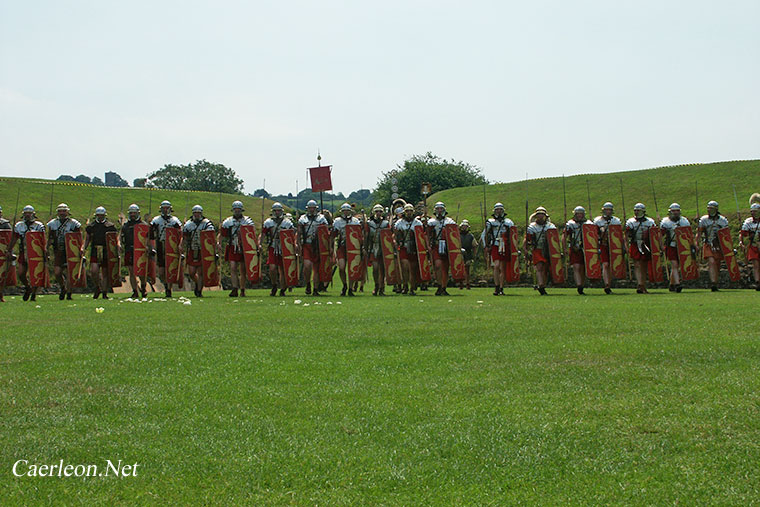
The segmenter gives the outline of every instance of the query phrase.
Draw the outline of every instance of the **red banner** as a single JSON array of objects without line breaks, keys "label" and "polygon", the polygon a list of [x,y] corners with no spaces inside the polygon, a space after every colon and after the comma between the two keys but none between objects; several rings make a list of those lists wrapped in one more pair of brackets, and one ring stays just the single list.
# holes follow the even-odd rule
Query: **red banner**
[{"label": "red banner", "polygon": [[607,237],[609,250],[610,268],[612,277],[616,279],[625,279],[627,274],[625,259],[624,238],[623,226],[619,224],[613,224],[608,226],[607,233]]},{"label": "red banner", "polygon": [[118,246],[118,232],[114,231],[106,232],[106,247],[107,269],[109,282],[111,287],[119,287],[122,285],[120,271],[120,262]]},{"label": "red banner", "polygon": [[148,271],[148,266],[150,258],[148,248],[148,239],[150,230],[150,226],[143,223],[139,223],[134,226],[133,233],[133,271],[136,276],[143,277],[147,275]]},{"label": "red banner", "polygon": [[322,224],[317,227],[317,242],[319,262],[318,271],[318,276],[321,283],[329,283],[332,278],[332,260],[330,254],[330,232],[327,225]]},{"label": "red banner", "polygon": [[394,253],[393,231],[389,228],[379,230],[380,238],[381,250],[383,258],[383,263],[385,270],[386,283],[392,285],[400,283],[399,272]]},{"label": "red banner", "polygon": [[219,277],[219,272],[216,253],[216,236],[214,230],[204,230],[200,232],[201,252],[201,261],[203,273],[203,283],[204,287],[214,287],[218,286],[220,282]]},{"label": "red banner", "polygon": [[651,253],[651,258],[648,264],[648,274],[650,282],[664,282],[665,279],[662,267],[662,251],[660,247],[661,243],[661,229],[657,226],[653,226],[648,230],[649,236],[649,245]]},{"label": "red banner", "polygon": [[582,224],[582,232],[586,278],[593,280],[602,278],[602,270],[601,261],[599,253],[599,248],[598,227],[594,224]]},{"label": "red banner", "polygon": [[28,231],[25,235],[25,243],[28,269],[27,276],[30,287],[46,287],[45,234],[40,231]]},{"label": "red banner", "polygon": [[5,276],[4,286],[14,286],[17,284],[16,279],[16,271],[12,265],[11,260],[11,253],[8,248],[10,244],[13,234],[12,230],[8,229],[9,230],[0,230],[0,277]]},{"label": "red banner", "polygon": [[68,277],[72,287],[77,288],[82,288],[86,287],[86,271],[83,265],[83,259],[81,253],[81,249],[83,242],[82,233],[79,231],[65,233],[65,246]]},{"label": "red banner", "polygon": [[420,282],[429,282],[432,278],[430,261],[428,255],[428,245],[427,236],[424,227],[415,227],[414,232],[415,242],[417,250],[417,256]]},{"label": "red banner", "polygon": [[182,236],[182,231],[178,228],[167,228],[165,230],[165,241],[164,245],[165,263],[165,272],[166,282],[170,285],[175,284],[179,284],[182,279],[181,264],[181,255],[180,244]]},{"label": "red banner", "polygon": [[459,228],[456,224],[448,224],[444,226],[443,236],[447,243],[448,256],[452,279],[459,281],[464,280],[466,276],[466,270],[464,260],[461,249],[461,238]]},{"label": "red banner", "polygon": [[741,273],[734,253],[733,244],[729,228],[722,228],[717,233],[717,237],[719,241],[721,251],[728,270],[731,281],[736,282],[740,281],[741,277]]},{"label": "red banner", "polygon": [[353,282],[361,280],[363,274],[362,257],[362,245],[363,241],[362,226],[355,224],[346,224],[345,229],[346,241],[345,245],[346,249],[346,264],[347,274],[349,281]]},{"label": "red banner", "polygon": [[332,190],[331,175],[331,166],[321,166],[317,167],[308,168],[310,175],[312,192],[319,192]]},{"label": "red banner", "polygon": [[679,269],[683,280],[697,280],[699,276],[698,264],[696,258],[692,254],[691,249],[693,245],[693,232],[690,226],[682,226],[675,229],[675,233],[676,247],[679,259]]},{"label": "red banner", "polygon": [[259,250],[256,236],[255,225],[242,225],[240,228],[240,234],[247,277],[250,282],[254,284],[258,284],[261,278],[260,267],[260,261]]},{"label": "red banner", "polygon": [[553,284],[558,286],[565,283],[565,274],[562,256],[562,250],[558,230],[555,228],[546,230],[546,236],[550,257],[550,272]]},{"label": "red banner", "polygon": [[279,233],[285,277],[285,282],[288,287],[298,286],[299,277],[296,254],[296,237],[294,229],[281,229]]}]

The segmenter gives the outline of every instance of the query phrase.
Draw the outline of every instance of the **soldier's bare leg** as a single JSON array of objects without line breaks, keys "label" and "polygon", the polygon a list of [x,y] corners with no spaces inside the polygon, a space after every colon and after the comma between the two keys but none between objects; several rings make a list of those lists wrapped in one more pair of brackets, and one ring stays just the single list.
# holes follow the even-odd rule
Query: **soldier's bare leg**
[{"label": "soldier's bare leg", "polygon": [[23,300],[26,301],[28,300],[32,292],[31,288],[29,286],[28,281],[26,275],[27,270],[26,269],[26,265],[19,262],[17,265],[17,277],[20,282],[24,285],[25,289],[23,297]]},{"label": "soldier's bare leg", "polygon": [[347,287],[346,266],[346,262],[345,258],[338,258],[337,262],[338,266],[338,270],[342,284],[342,291],[340,295],[345,296],[348,289]]},{"label": "soldier's bare leg", "polygon": [[273,264],[269,264],[269,276],[272,287],[270,292],[270,296],[275,296],[279,287],[280,283],[278,266]]},{"label": "soldier's bare leg", "polygon": [[384,282],[385,276],[384,269],[384,265],[382,261],[378,261],[378,259],[374,259],[372,264],[373,272],[373,279],[375,287],[372,294],[375,295],[384,295]]},{"label": "soldier's bare leg", "polygon": [[[756,285],[756,290],[760,291],[760,260],[757,259],[753,259],[752,262],[753,268],[754,278]],[[0,296],[2,293],[2,289],[0,286]]]},{"label": "soldier's bare leg", "polygon": [[[303,276],[304,280],[307,285],[306,294],[311,294],[311,285],[310,281],[312,278],[313,265],[312,260],[304,259],[303,264]],[[315,283],[314,289],[317,290],[317,286]]]},{"label": "soldier's bare leg", "polygon": [[436,292],[436,295],[448,295],[446,289],[448,280],[449,264],[448,259],[438,258],[435,262],[436,268],[436,272],[438,276],[439,288]]},{"label": "soldier's bare leg", "polygon": [[245,293],[247,281],[247,271],[244,262],[238,262],[238,276],[240,287],[240,296],[245,298]]},{"label": "soldier's bare leg", "polygon": [[583,294],[583,288],[585,284],[585,269],[583,264],[577,263],[573,263],[573,275],[577,290],[579,294]]},{"label": "soldier's bare leg", "polygon": [[717,291],[717,285],[718,281],[719,269],[720,264],[716,261],[715,257],[708,257],[708,268],[709,276],[711,284],[711,291]]},{"label": "soldier's bare leg", "polygon": [[634,270],[637,281],[638,286],[637,291],[639,293],[648,293],[646,286],[647,280],[647,260],[637,260],[634,264]]},{"label": "soldier's bare leg", "polygon": [[539,262],[535,265],[536,271],[536,275],[539,293],[542,295],[546,295],[545,287],[547,282],[548,276],[548,267],[547,263],[543,262]]},{"label": "soldier's bare leg", "polygon": [[670,272],[671,274],[670,281],[670,285],[673,290],[677,290],[677,288],[681,283],[680,277],[679,262],[674,260],[670,260],[671,268]]},{"label": "soldier's bare leg", "polygon": [[496,260],[493,264],[493,277],[495,288],[494,295],[500,295],[502,285],[501,262],[500,260]]},{"label": "soldier's bare leg", "polygon": [[63,275],[63,269],[59,266],[55,265],[54,268],[54,276],[59,286],[59,299],[64,299],[67,288]]},{"label": "soldier's bare leg", "polygon": [[605,285],[605,288],[610,288],[611,284],[611,279],[610,264],[603,261],[602,266],[602,271],[603,281]]},{"label": "soldier's bare leg", "polygon": [[[312,270],[313,289],[312,294],[316,296],[320,295],[319,292],[320,285],[319,274],[319,266],[315,265]],[[325,287],[322,289],[326,289],[326,285]]]}]

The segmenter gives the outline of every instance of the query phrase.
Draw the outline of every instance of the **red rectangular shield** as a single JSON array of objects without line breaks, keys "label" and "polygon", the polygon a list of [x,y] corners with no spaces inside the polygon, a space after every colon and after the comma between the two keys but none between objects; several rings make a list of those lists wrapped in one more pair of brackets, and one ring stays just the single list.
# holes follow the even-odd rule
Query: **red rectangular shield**
[{"label": "red rectangular shield", "polygon": [[165,228],[165,235],[164,251],[165,257],[165,275],[167,284],[178,284],[182,278],[180,266],[181,254],[180,245],[182,234],[180,228]]},{"label": "red rectangular shield", "polygon": [[447,243],[448,255],[449,262],[452,278],[457,281],[464,280],[466,273],[464,259],[461,249],[461,238],[459,228],[456,224],[448,224],[444,226],[443,236]]},{"label": "red rectangular shield", "polygon": [[313,192],[318,192],[332,190],[331,177],[331,166],[320,166],[318,167],[313,167],[308,169],[310,174],[311,184],[311,188]]},{"label": "red rectangular shield", "polygon": [[622,225],[618,224],[613,224],[608,226],[607,233],[607,238],[609,251],[610,267],[612,277],[616,279],[626,279],[625,251],[624,246],[624,234]]},{"label": "red rectangular shield", "polygon": [[79,231],[65,233],[65,246],[68,277],[72,287],[78,288],[82,288],[86,287],[86,271],[83,266],[83,259],[81,255],[81,249],[83,242],[82,233]]},{"label": "red rectangular shield", "polygon": [[216,236],[214,230],[204,230],[200,232],[201,252],[201,265],[203,272],[203,283],[204,287],[214,287],[218,286],[220,282],[219,277],[219,272],[216,253]]},{"label": "red rectangular shield", "polygon": [[399,283],[399,274],[395,258],[394,250],[393,233],[390,228],[380,229],[380,241],[387,284],[392,285]]},{"label": "red rectangular shield", "polygon": [[599,246],[598,227],[594,224],[582,224],[582,232],[586,277],[589,279],[602,279],[602,271],[601,260],[599,252]]},{"label": "red rectangular shield", "polygon": [[432,279],[430,261],[428,255],[428,246],[427,235],[424,227],[416,227],[414,230],[414,235],[416,247],[420,281],[427,282]]},{"label": "red rectangular shield", "polygon": [[11,263],[11,253],[8,248],[10,244],[13,233],[9,228],[8,230],[0,230],[0,277],[6,276],[3,285],[8,286],[15,286],[16,284],[15,270]]},{"label": "red rectangular shield", "polygon": [[107,269],[109,280],[111,287],[119,287],[122,285],[120,271],[120,262],[118,246],[118,232],[114,231],[106,232],[106,245]]},{"label": "red rectangular shield", "polygon": [[556,228],[546,230],[546,237],[549,250],[550,274],[554,285],[561,285],[565,283],[565,274],[562,256],[562,249],[558,231]]},{"label": "red rectangular shield", "polygon": [[285,278],[285,282],[288,287],[298,286],[299,277],[296,253],[296,234],[294,229],[283,229],[279,231],[280,244],[281,246]]},{"label": "red rectangular shield", "polygon": [[147,224],[141,223],[135,225],[133,231],[133,271],[136,276],[143,277],[147,275],[148,271],[148,265],[150,259],[148,245],[148,239],[150,230],[150,226]]},{"label": "red rectangular shield", "polygon": [[693,242],[693,232],[690,226],[682,226],[675,229],[675,233],[676,247],[679,259],[679,269],[683,280],[697,280],[699,277],[699,273],[697,260],[692,256],[691,249]]},{"label": "red rectangular shield", "polygon": [[322,224],[317,227],[317,238],[319,254],[319,259],[318,276],[321,283],[329,283],[332,278],[332,260],[330,254],[330,232],[327,225]]},{"label": "red rectangular shield", "polygon": [[347,274],[349,281],[353,282],[361,280],[363,272],[362,260],[362,247],[363,239],[362,226],[355,224],[346,224],[345,229],[346,241],[345,245],[346,249],[346,264]]},{"label": "red rectangular shield", "polygon": [[660,247],[661,241],[661,229],[657,226],[653,226],[648,230],[649,234],[649,245],[651,253],[651,258],[648,264],[648,272],[649,280],[656,283],[665,281],[662,262],[662,252]]},{"label": "red rectangular shield", "polygon": [[45,237],[43,232],[39,231],[28,231],[25,235],[25,253],[27,257],[27,261],[28,271],[27,275],[30,287],[45,287],[46,280],[45,243]]},{"label": "red rectangular shield", "polygon": [[246,274],[248,279],[251,283],[258,284],[261,278],[259,256],[259,249],[254,225],[242,225],[240,228],[240,235],[242,243],[243,256],[246,268]]},{"label": "red rectangular shield", "polygon": [[736,282],[740,281],[741,277],[741,273],[734,253],[733,244],[729,228],[724,228],[717,231],[717,236],[722,254],[728,270],[731,281]]}]

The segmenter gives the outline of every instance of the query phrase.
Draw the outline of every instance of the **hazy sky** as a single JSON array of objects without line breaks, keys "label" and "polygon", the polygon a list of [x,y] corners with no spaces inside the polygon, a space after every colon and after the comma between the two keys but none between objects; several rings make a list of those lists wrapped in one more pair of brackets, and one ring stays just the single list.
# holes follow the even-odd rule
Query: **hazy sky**
[{"label": "hazy sky", "polygon": [[0,0],[0,175],[55,177],[61,173],[97,175],[112,169],[130,181],[166,163],[185,163],[203,158],[235,168],[251,192],[265,181],[268,191],[279,193],[306,187],[305,174],[320,147],[324,163],[334,165],[333,179],[336,191],[375,186],[379,175],[412,154],[429,152],[479,165],[490,180],[503,181],[565,173],[602,172],[681,163],[760,158],[760,1],[645,0],[633,1],[336,1],[68,1]]}]

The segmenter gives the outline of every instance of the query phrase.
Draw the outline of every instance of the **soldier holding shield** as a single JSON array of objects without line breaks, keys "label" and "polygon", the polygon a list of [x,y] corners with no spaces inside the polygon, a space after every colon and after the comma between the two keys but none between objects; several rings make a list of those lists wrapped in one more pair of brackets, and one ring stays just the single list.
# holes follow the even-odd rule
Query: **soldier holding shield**
[{"label": "soldier holding shield", "polygon": [[203,288],[202,269],[201,242],[201,232],[205,230],[215,231],[213,223],[203,215],[203,207],[197,203],[192,209],[192,217],[183,224],[183,240],[186,247],[186,261],[188,268],[190,278],[194,284],[194,293],[196,297],[203,297],[202,292]]},{"label": "soldier holding shield", "polygon": [[416,295],[415,291],[417,276],[416,278],[417,263],[415,235],[414,229],[423,227],[422,223],[415,215],[415,207],[411,204],[405,204],[401,218],[396,221],[394,227],[396,235],[396,243],[401,264],[403,283],[402,294]]},{"label": "soldier holding shield", "polygon": [[582,206],[578,206],[573,210],[574,216],[566,223],[563,235],[563,242],[568,245],[570,261],[572,266],[574,279],[578,294],[584,294],[585,276],[585,261],[582,228],[583,224],[592,224],[592,221],[586,219],[586,210]]},{"label": "soldier holding shield", "polygon": [[[59,300],[66,298],[72,300],[72,286],[67,271],[67,262],[65,238],[65,234],[71,232],[78,232],[81,228],[81,223],[69,216],[70,208],[64,203],[57,205],[57,217],[49,221],[47,225],[48,235],[48,245],[53,252],[53,257],[54,275],[59,285]],[[64,273],[66,274],[64,281]]]},{"label": "soldier holding shield", "polygon": [[708,267],[711,286],[711,291],[718,292],[718,280],[720,264],[724,257],[720,245],[718,237],[718,231],[729,226],[728,221],[724,216],[719,213],[719,205],[717,201],[712,200],[707,203],[707,209],[708,213],[700,218],[696,238],[697,243],[702,242],[702,257],[708,261]]},{"label": "soldier holding shield", "polygon": [[[319,254],[319,245],[317,235],[317,228],[321,225],[328,226],[328,221],[323,213],[318,213],[318,207],[315,200],[309,200],[306,206],[307,212],[298,219],[298,237],[297,242],[299,246],[300,254],[303,261],[303,276],[306,283],[306,294],[312,294],[319,297],[319,282],[318,269],[320,261]],[[313,272],[314,291],[312,292],[311,286],[312,272]]]},{"label": "soldier holding shield", "polygon": [[611,294],[611,283],[612,277],[610,251],[610,225],[623,225],[619,218],[613,215],[614,207],[611,202],[605,202],[602,208],[602,214],[594,219],[594,224],[599,228],[599,234],[600,256],[602,267],[602,276],[605,287],[604,290],[606,294]]},{"label": "soldier holding shield", "polygon": [[10,255],[16,242],[19,241],[19,252],[17,270],[18,277],[25,286],[23,301],[35,301],[38,287],[31,287],[28,277],[28,260],[26,256],[26,245],[25,241],[27,232],[45,232],[45,227],[40,221],[36,220],[36,214],[35,209],[30,205],[23,207],[22,216],[22,220],[16,223],[14,229],[14,233],[7,251]]},{"label": "soldier holding shield", "polygon": [[[128,215],[127,220],[123,223],[120,233],[120,245],[124,258],[124,262],[128,270],[130,280],[130,284],[133,290],[131,297],[137,300],[138,296],[138,287],[137,278],[134,271],[134,227],[138,224],[143,224],[147,225],[141,218],[139,205],[133,203],[128,208]],[[144,299],[147,295],[147,274],[139,275],[140,281],[140,293]]]},{"label": "soldier holding shield", "polygon": [[739,245],[744,249],[746,259],[753,267],[753,271],[755,283],[755,289],[760,292],[760,203],[752,203],[750,210],[751,216],[745,220],[741,228]]},{"label": "soldier holding shield", "polygon": [[4,302],[3,294],[8,271],[13,269],[11,265],[12,261],[12,251],[9,247],[12,240],[13,232],[12,233],[13,228],[10,222],[2,216],[2,208],[0,205],[0,231],[11,231],[10,233],[6,232],[4,233],[10,235],[10,239],[7,239],[6,248],[4,252],[0,250],[0,255],[3,256],[3,263],[0,267],[0,302]]},{"label": "soldier holding shield", "polygon": [[160,206],[160,215],[154,217],[150,223],[151,227],[150,239],[155,240],[155,255],[157,256],[158,272],[160,278],[165,286],[165,294],[168,299],[172,296],[171,285],[167,283],[165,262],[166,256],[165,248],[166,242],[166,228],[173,228],[182,229],[182,224],[178,218],[172,215],[172,204],[167,200],[163,200]]},{"label": "soldier holding shield", "polygon": [[544,207],[537,207],[532,217],[532,220],[527,229],[524,245],[524,250],[529,251],[529,260],[535,265],[538,290],[541,295],[547,295],[545,288],[549,277],[549,268],[550,260],[549,245],[547,237],[547,231],[554,229],[556,230],[556,226],[550,221],[547,211]]},{"label": "soldier holding shield", "polygon": [[503,288],[505,281],[508,260],[510,255],[509,248],[510,248],[508,240],[509,229],[515,225],[512,220],[506,217],[504,205],[498,201],[493,208],[492,218],[489,218],[485,225],[483,236],[486,251],[492,261],[493,267],[493,275],[495,287],[493,295],[504,295]]},{"label": "soldier holding shield", "polygon": [[240,296],[245,297],[246,270],[243,260],[243,254],[240,231],[241,225],[255,225],[253,220],[249,217],[243,214],[244,208],[242,201],[233,201],[231,208],[233,214],[222,222],[219,234],[217,238],[218,248],[221,248],[221,244],[222,238],[227,238],[227,244],[225,250],[225,260],[230,263],[230,269],[232,285],[232,289],[229,295],[231,297],[238,297],[238,289],[240,289]]},{"label": "soldier holding shield", "polygon": [[384,216],[384,209],[382,205],[377,204],[372,207],[372,214],[367,223],[367,235],[365,239],[365,244],[372,263],[374,284],[372,296],[384,296],[385,280],[385,269],[381,244],[380,231],[390,227],[390,223]]},{"label": "soldier holding shield", "polygon": [[[668,260],[671,264],[669,291],[680,293],[682,290],[680,275],[680,262],[676,240],[676,229],[679,227],[690,227],[690,221],[681,215],[681,206],[677,203],[673,203],[669,206],[668,215],[662,219],[660,225],[661,230],[664,231],[663,239],[664,249]],[[693,245],[694,252],[697,245]]]},{"label": "soldier holding shield", "polygon": [[354,216],[352,206],[348,203],[344,203],[340,209],[340,214],[333,222],[333,227],[330,239],[331,244],[336,243],[335,253],[337,258],[338,271],[343,285],[341,293],[341,296],[354,296],[353,283],[349,288],[346,273],[346,225],[360,225],[360,221]]},{"label": "soldier holding shield", "polygon": [[280,230],[293,229],[294,227],[291,219],[284,215],[284,210],[281,203],[274,202],[271,209],[273,215],[266,219],[263,224],[259,242],[263,245],[265,237],[268,244],[268,251],[267,264],[269,267],[270,280],[272,285],[270,296],[275,296],[279,285],[280,291],[280,296],[285,296],[286,290],[285,276],[281,244],[280,235]]},{"label": "soldier holding shield", "polygon": [[90,272],[92,279],[96,286],[93,298],[96,299],[102,294],[102,299],[108,299],[109,280],[106,244],[106,233],[111,232],[117,232],[115,225],[107,219],[106,209],[101,206],[95,209],[95,218],[86,227],[86,238],[81,252],[83,256],[88,246],[91,246],[90,255]]},{"label": "soldier holding shield", "polygon": [[642,294],[649,294],[646,287],[647,279],[647,264],[651,259],[651,249],[649,245],[649,229],[656,226],[654,220],[646,216],[646,206],[642,203],[637,203],[634,207],[634,217],[630,218],[626,223],[626,230],[628,234],[629,252],[629,256],[634,262],[634,269],[637,282],[637,293]]},{"label": "soldier holding shield", "polygon": [[455,221],[447,216],[447,212],[444,203],[439,201],[434,205],[434,217],[426,221],[430,246],[431,251],[439,286],[435,294],[437,296],[450,294],[446,291],[449,275],[449,269],[450,265],[449,261],[447,240],[444,236],[444,227],[447,225],[456,225]]}]

